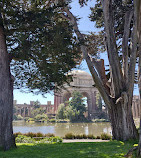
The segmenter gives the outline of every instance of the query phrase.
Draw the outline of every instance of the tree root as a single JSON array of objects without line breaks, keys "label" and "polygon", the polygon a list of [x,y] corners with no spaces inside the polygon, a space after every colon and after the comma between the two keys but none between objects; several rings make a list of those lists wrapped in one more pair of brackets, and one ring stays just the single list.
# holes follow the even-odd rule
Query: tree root
[{"label": "tree root", "polygon": [[131,158],[132,158],[133,154],[133,150],[134,151],[138,149],[138,147],[132,147],[134,148],[130,149],[126,155],[124,155],[124,157]]}]

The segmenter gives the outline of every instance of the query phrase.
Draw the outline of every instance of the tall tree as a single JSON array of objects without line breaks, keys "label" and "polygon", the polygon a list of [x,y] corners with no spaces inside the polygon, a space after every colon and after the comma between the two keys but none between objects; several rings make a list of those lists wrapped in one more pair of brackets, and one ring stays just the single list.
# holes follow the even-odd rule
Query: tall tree
[{"label": "tall tree", "polygon": [[[136,128],[133,120],[132,111],[132,103],[134,84],[136,59],[137,53],[137,36],[136,32],[137,28],[137,16],[136,11],[134,7],[133,1],[125,1],[119,0],[121,1],[111,0],[98,0],[96,4],[99,12],[100,16],[96,16],[101,20],[101,24],[104,28],[103,32],[105,37],[105,44],[109,62],[110,68],[110,78],[107,77],[104,71],[101,71],[102,67],[97,66],[97,61],[94,57],[90,55],[88,50],[85,41],[84,35],[79,31],[77,18],[71,13],[68,6],[63,7],[64,14],[62,15],[66,20],[70,21],[73,26],[75,32],[80,43],[81,50],[94,80],[95,84],[98,89],[108,108],[112,129],[113,139],[122,140],[127,140],[133,138],[137,138],[138,136]],[[83,5],[85,1],[84,0],[79,2]]]},{"label": "tall tree", "polygon": [[[54,89],[56,87],[61,86],[64,82],[68,82],[68,78],[65,74],[70,70],[76,65],[77,61],[75,60],[79,55],[75,38],[73,36],[73,30],[69,23],[61,18],[58,13],[60,9],[59,8],[51,7],[49,1],[43,1],[39,2],[27,0],[22,1],[14,0],[12,1],[6,0],[4,1],[0,1],[0,67],[1,71],[0,72],[0,147],[6,150],[15,145],[13,134],[12,124],[13,110],[13,81],[17,88],[25,87],[37,92],[42,92],[42,94]],[[10,68],[11,63],[11,69],[13,76],[11,75]]]},{"label": "tall tree", "polygon": [[[138,67],[138,85],[139,89],[140,101],[140,111],[141,109],[141,2],[140,0],[136,0],[136,4],[137,16],[138,17],[137,20],[137,29],[138,45],[138,54],[139,58]],[[140,113],[140,125],[139,140],[138,149],[138,153],[137,153],[140,158],[141,154],[141,110]]]},{"label": "tall tree", "polygon": [[2,17],[1,11],[0,13],[0,147],[2,146],[5,150],[9,149],[11,146],[15,146],[15,142],[14,141],[12,125],[13,115],[12,110],[13,112],[13,82],[10,71],[9,58],[7,50],[5,34],[4,29]]}]

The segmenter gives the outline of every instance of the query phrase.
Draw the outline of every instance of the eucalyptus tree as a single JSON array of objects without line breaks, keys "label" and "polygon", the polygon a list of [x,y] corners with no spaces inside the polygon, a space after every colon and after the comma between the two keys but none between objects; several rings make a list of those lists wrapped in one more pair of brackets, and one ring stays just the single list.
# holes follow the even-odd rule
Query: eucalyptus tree
[{"label": "eucalyptus tree", "polygon": [[[62,17],[71,23],[76,34],[78,39],[83,56],[86,61],[96,86],[98,89],[108,108],[112,129],[113,139],[122,140],[127,140],[133,138],[137,138],[138,136],[136,128],[133,120],[132,109],[132,102],[134,85],[135,73],[135,69],[137,53],[137,16],[135,6],[135,1],[129,0],[118,0],[120,1],[112,0],[97,0],[96,4],[93,10],[94,15],[90,15],[96,23],[100,28],[104,28],[102,31],[105,43],[106,51],[108,55],[110,76],[109,74],[109,78],[104,71],[101,71],[101,69],[98,65],[98,61],[93,57],[95,56],[90,54],[87,46],[87,42],[85,42],[85,37],[80,31],[78,27],[78,21],[76,17],[71,13],[69,5],[66,5],[61,9],[65,12],[62,15]],[[82,5],[88,1],[81,0],[78,2]],[[62,0],[57,3],[62,3]]]},{"label": "eucalyptus tree", "polygon": [[[77,61],[75,60],[79,55],[77,48],[76,40],[73,36],[74,33],[72,27],[67,21],[60,17],[58,13],[60,9],[52,6],[48,1],[41,1],[39,4],[35,1],[26,0],[20,1],[16,0],[8,1],[10,0],[0,1],[0,145],[4,150],[8,150],[10,147],[15,146],[15,141],[14,141],[12,125],[13,109],[13,84],[17,88],[25,87],[36,93],[40,92],[44,94],[49,91],[54,89],[56,87],[61,86],[64,82],[68,82],[68,78],[65,74],[74,67],[76,66]],[[9,70],[11,65],[11,71]]]}]

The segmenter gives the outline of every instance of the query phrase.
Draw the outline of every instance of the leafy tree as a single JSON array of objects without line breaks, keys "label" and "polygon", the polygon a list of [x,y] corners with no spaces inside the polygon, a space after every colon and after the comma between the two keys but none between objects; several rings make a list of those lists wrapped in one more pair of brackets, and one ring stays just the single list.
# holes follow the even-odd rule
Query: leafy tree
[{"label": "leafy tree", "polygon": [[47,121],[48,117],[47,118],[47,114],[37,114],[34,119],[34,120],[38,122],[39,121]]},{"label": "leafy tree", "polygon": [[82,121],[82,115],[81,117],[81,121],[80,118],[80,111],[75,108],[74,108],[71,106],[67,106],[66,109],[65,113],[66,117],[66,118],[70,120],[70,122]]},{"label": "leafy tree", "polygon": [[64,104],[60,104],[58,108],[58,110],[56,116],[57,119],[65,119],[66,118],[65,113],[65,111],[66,109]]},{"label": "leafy tree", "polygon": [[99,110],[102,111],[102,106],[103,106],[102,102],[102,98],[100,94],[98,92],[96,95],[96,104]]},{"label": "leafy tree", "polygon": [[83,97],[81,93],[77,91],[74,91],[72,94],[72,98],[70,102],[69,100],[68,108],[66,109],[67,117],[70,118],[71,122],[72,120],[75,121],[73,120],[77,121],[80,121],[84,119],[84,112],[86,112],[86,108],[84,102],[83,98],[82,100]]},{"label": "leafy tree", "polygon": [[84,102],[83,98],[82,100],[83,96],[80,92],[76,91],[75,90],[72,94],[72,98],[70,102],[69,101],[69,106],[70,106],[74,109],[75,109],[81,113],[79,115],[80,117],[83,116],[84,112],[86,112],[86,108]]},{"label": "leafy tree", "polygon": [[[56,87],[61,86],[64,82],[68,82],[68,78],[65,74],[75,66],[77,62],[75,59],[79,56],[76,40],[73,36],[74,33],[72,27],[69,22],[65,21],[57,12],[61,13],[59,7],[50,7],[50,1],[39,1],[39,4],[35,1],[26,0],[22,1],[14,0],[10,1],[6,0],[4,1],[0,1],[0,94],[1,92],[0,99],[0,147],[6,150],[15,145],[13,134],[12,123],[13,112],[12,114],[13,106],[13,83],[17,89],[22,87],[29,88],[29,90],[37,93],[41,92],[43,94]],[[11,66],[11,73],[10,70],[10,64]]]},{"label": "leafy tree", "polygon": [[41,103],[37,100],[38,101],[34,102],[34,109],[40,108]]},{"label": "leafy tree", "polygon": [[[93,54],[90,54],[85,37],[79,30],[78,25],[78,21],[76,17],[72,14],[70,10],[69,5],[63,7],[64,14],[62,15],[66,20],[70,21],[73,26],[79,42],[81,50],[86,61],[93,78],[95,85],[98,89],[108,108],[112,129],[113,139],[122,140],[126,140],[138,137],[137,131],[133,120],[132,111],[132,102],[134,85],[135,73],[135,69],[138,45],[137,44],[137,16],[135,6],[135,1],[126,1],[118,0],[120,1],[104,0],[97,0],[95,7],[92,10],[91,20],[96,21],[96,26],[102,29],[102,33],[105,41],[104,44],[108,55],[109,65],[109,71],[108,76],[105,72],[104,65],[101,60],[98,61]],[[84,0],[79,1],[82,5],[88,1]],[[94,49],[94,54],[98,53]]]}]

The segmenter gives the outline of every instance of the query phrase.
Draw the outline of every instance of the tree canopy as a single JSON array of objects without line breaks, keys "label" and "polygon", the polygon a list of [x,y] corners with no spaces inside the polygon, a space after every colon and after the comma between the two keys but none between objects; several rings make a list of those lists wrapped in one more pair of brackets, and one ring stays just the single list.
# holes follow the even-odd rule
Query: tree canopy
[{"label": "tree canopy", "polygon": [[11,71],[15,78],[15,88],[22,88],[20,87],[28,88],[32,91],[36,90],[39,92],[45,93],[58,87],[63,85],[63,83],[68,81],[68,77],[66,75],[67,72],[76,66],[77,62],[75,59],[79,57],[79,52],[77,46],[76,40],[74,36],[74,32],[71,25],[65,20],[61,17],[59,13],[60,11],[59,7],[50,7],[45,5],[45,0],[40,3],[29,1],[28,0],[21,2],[15,0],[13,1],[7,1],[1,2],[2,10],[1,8],[1,13],[5,30],[6,39],[8,51],[10,55],[10,61],[12,58],[11,67]]}]

